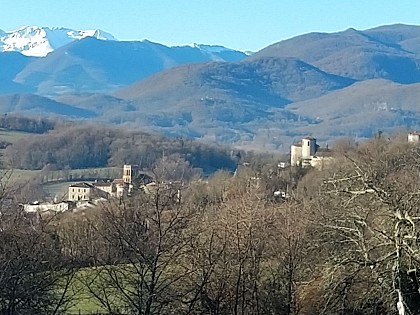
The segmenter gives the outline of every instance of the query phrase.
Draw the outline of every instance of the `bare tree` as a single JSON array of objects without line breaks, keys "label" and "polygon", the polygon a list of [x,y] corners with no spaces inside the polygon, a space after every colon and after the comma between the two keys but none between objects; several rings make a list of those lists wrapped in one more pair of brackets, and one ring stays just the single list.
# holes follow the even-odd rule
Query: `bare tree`
[{"label": "bare tree", "polygon": [[362,146],[358,151],[348,152],[344,162],[329,171],[323,178],[323,184],[310,203],[310,207],[316,210],[314,214],[318,225],[319,245],[329,250],[329,260],[324,266],[325,282],[330,281],[329,290],[325,291],[325,305],[322,314],[330,314],[356,309],[365,314],[377,314],[391,312],[390,303],[394,300],[394,308],[401,314],[416,314],[420,312],[419,303],[420,299],[417,272],[419,265],[419,250],[417,242],[419,223],[418,205],[420,201],[420,152],[418,147],[409,147],[391,143],[383,138],[379,137]]},{"label": "bare tree", "polygon": [[114,255],[109,257],[106,261],[99,262],[96,271],[83,281],[94,298],[111,313],[116,313],[125,310],[138,314],[170,314],[185,307],[181,302],[184,296],[190,293],[182,286],[185,278],[197,271],[187,264],[185,257],[190,249],[189,242],[192,233],[187,230],[190,221],[195,217],[194,209],[183,207],[178,198],[178,189],[172,190],[166,186],[162,189],[158,186],[153,193],[147,194],[140,193],[120,204],[113,204],[103,205],[100,213],[95,222],[98,235],[103,239],[105,244],[113,249]]},{"label": "bare tree", "polygon": [[59,237],[51,226],[52,221],[40,217],[29,218],[23,213],[15,209],[9,209],[1,213],[0,222],[0,313],[9,315],[16,314],[60,314],[72,303],[71,284],[74,274],[74,266],[67,261],[63,255]]},{"label": "bare tree", "polygon": [[293,201],[290,201],[274,206],[273,227],[270,234],[266,235],[266,239],[269,256],[269,268],[265,265],[266,271],[269,275],[261,290],[261,294],[264,298],[262,305],[264,309],[263,314],[268,313],[291,315],[300,314],[303,301],[300,295],[301,288],[306,281],[312,279],[312,274],[307,270],[311,270],[312,259],[308,252],[309,240],[307,236],[307,228],[308,224],[304,209],[300,203]]}]

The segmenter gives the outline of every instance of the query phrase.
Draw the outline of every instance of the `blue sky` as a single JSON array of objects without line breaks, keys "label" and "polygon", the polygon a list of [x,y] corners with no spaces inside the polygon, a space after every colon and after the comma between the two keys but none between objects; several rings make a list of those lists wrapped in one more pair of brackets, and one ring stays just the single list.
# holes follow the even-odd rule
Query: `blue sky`
[{"label": "blue sky", "polygon": [[7,31],[16,29],[24,25],[52,26],[60,26],[78,29],[99,28],[112,34],[120,40],[141,40],[146,39],[168,45],[181,45],[194,43],[213,44],[220,44],[231,48],[256,51],[272,43],[301,34],[313,31],[332,32],[349,28],[364,29],[385,24],[401,23],[420,25],[420,0],[251,0],[101,0],[2,0],[0,4],[0,29]]}]

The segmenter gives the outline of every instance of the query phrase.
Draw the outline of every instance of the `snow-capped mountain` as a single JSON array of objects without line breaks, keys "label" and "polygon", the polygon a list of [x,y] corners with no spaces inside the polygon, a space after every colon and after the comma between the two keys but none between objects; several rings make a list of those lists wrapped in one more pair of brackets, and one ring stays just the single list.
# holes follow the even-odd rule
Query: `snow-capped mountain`
[{"label": "snow-capped mountain", "polygon": [[[237,51],[223,46],[217,45],[209,45],[193,43],[187,46],[200,50],[203,54],[207,55],[211,60],[218,61],[226,61],[225,56],[231,54],[235,54],[239,52]],[[250,53],[245,53],[246,55],[250,55]]]},{"label": "snow-capped mountain", "polygon": [[111,35],[100,30],[77,30],[66,28],[26,26],[15,31],[8,32],[0,31],[0,88],[0,94],[17,93],[26,92],[31,93],[35,92],[41,95],[56,95],[65,93],[100,92],[108,92],[146,78],[162,71],[178,66],[190,63],[199,63],[215,61],[222,62],[239,62],[248,56],[242,52],[234,50],[218,45],[207,45],[167,46],[146,40],[138,41],[119,41]]},{"label": "snow-capped mountain", "polygon": [[28,56],[43,57],[54,50],[67,44],[73,41],[87,37],[93,37],[102,40],[116,40],[112,35],[101,30],[76,30],[65,28],[55,28],[32,26],[25,26],[15,31],[7,32],[0,30],[0,51],[16,51]]},{"label": "snow-capped mountain", "polygon": [[232,49],[227,48],[223,46],[217,45],[209,45],[193,43],[193,44],[190,45],[191,47],[201,49],[199,50],[205,51],[211,53],[219,53],[223,51],[231,51]]}]

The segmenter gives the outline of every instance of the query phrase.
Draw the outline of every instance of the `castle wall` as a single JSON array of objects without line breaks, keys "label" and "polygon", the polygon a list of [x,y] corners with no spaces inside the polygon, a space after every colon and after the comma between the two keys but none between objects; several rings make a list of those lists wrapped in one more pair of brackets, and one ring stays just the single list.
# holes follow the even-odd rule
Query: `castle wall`
[{"label": "castle wall", "polygon": [[299,145],[292,145],[291,148],[291,160],[290,162],[291,166],[299,166],[302,158],[302,147]]}]

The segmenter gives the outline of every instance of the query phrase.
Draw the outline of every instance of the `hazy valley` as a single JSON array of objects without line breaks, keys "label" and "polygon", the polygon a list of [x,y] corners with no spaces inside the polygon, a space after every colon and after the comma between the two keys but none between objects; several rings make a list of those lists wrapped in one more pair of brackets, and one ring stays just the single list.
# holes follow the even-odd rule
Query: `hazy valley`
[{"label": "hazy valley", "polygon": [[286,151],[290,143],[302,136],[309,134],[318,137],[320,141],[328,141],[338,136],[369,137],[378,130],[389,131],[399,128],[416,129],[420,116],[417,102],[420,91],[420,27],[399,24],[362,31],[351,29],[336,33],[310,33],[276,43],[250,55],[223,47],[200,45],[170,47],[146,41],[138,42],[127,42],[91,37],[76,39],[59,45],[44,57],[26,56],[17,51],[0,52],[0,93],[0,109],[5,113],[13,112],[34,115],[56,115],[73,119],[93,119],[100,122],[126,125],[132,128],[156,132],[169,136],[183,136],[209,142],[232,144],[238,147]]}]

